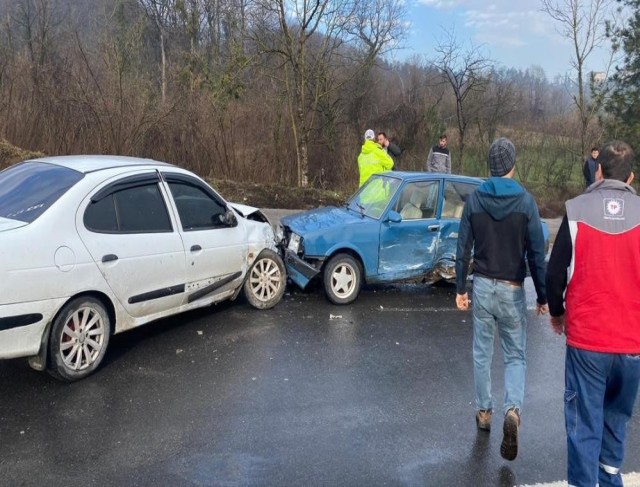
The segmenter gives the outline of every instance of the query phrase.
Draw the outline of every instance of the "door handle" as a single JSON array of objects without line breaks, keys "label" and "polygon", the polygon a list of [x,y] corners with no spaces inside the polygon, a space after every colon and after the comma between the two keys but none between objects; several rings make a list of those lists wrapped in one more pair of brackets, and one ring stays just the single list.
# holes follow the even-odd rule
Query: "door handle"
[{"label": "door handle", "polygon": [[192,245],[190,249],[191,252],[194,252],[202,250],[202,247],[199,245]]},{"label": "door handle", "polygon": [[107,254],[102,257],[102,263],[104,263],[118,260],[118,256],[114,254]]},{"label": "door handle", "polygon": [[437,231],[440,229],[440,225],[430,225],[427,227],[428,231],[432,232]]}]

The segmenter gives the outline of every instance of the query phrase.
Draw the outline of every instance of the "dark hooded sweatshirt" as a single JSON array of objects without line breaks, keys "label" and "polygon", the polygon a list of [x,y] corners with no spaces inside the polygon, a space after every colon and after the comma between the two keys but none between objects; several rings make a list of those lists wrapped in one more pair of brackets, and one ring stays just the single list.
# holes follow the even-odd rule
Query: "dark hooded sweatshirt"
[{"label": "dark hooded sweatshirt", "polygon": [[486,181],[467,199],[460,223],[457,245],[456,266],[456,278],[457,294],[466,293],[466,283],[472,249],[474,249],[473,264],[474,275],[495,279],[522,282],[526,275],[525,255],[528,260],[537,295],[537,301],[541,304],[547,304],[545,284],[545,259],[544,238],[537,206],[532,196],[511,178],[491,177]]}]

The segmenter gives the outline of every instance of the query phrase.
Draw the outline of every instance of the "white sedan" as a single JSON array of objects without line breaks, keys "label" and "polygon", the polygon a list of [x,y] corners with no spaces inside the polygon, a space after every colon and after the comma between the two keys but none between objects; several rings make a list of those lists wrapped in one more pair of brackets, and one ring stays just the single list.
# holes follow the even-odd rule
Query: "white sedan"
[{"label": "white sedan", "polygon": [[63,156],[26,161],[0,171],[0,358],[29,357],[29,364],[37,370],[47,369],[54,377],[67,381],[80,379],[92,373],[104,358],[110,336],[160,318],[236,297],[243,289],[249,303],[259,309],[272,308],[283,298],[286,281],[284,265],[278,254],[271,225],[258,209],[228,203],[200,178],[188,171],[172,165],[147,159],[113,156]]}]

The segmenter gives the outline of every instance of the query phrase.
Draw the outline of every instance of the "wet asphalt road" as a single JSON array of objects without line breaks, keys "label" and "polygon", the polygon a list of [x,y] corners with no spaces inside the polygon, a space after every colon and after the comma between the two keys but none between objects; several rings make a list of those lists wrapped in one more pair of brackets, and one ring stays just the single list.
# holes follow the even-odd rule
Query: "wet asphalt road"
[{"label": "wet asphalt road", "polygon": [[[527,384],[519,457],[512,463],[500,458],[501,422],[497,417],[492,433],[477,432],[474,422],[470,314],[455,311],[452,287],[399,286],[367,288],[353,306],[331,306],[318,289],[310,294],[292,290],[273,311],[254,311],[244,300],[178,316],[114,337],[102,368],[94,376],[74,384],[63,384],[30,369],[24,360],[0,361],[0,485],[203,486],[508,486],[566,479],[563,416],[563,340],[551,333],[546,318],[538,320],[530,310]],[[640,420],[637,415],[631,424],[624,472],[640,471]],[[501,352],[497,348],[494,363],[494,395],[498,407],[502,399]],[[534,297],[530,281],[528,297],[532,308]]]}]

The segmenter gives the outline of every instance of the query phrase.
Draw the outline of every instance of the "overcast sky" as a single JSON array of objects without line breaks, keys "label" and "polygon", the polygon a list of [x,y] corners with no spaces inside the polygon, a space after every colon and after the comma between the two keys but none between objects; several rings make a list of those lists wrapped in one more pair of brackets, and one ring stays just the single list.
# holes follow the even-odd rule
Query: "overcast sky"
[{"label": "overcast sky", "polygon": [[[548,15],[540,11],[540,0],[406,0],[406,7],[410,21],[410,33],[406,42],[407,48],[394,54],[394,58],[400,60],[416,55],[420,56],[433,57],[433,48],[444,36],[446,30],[453,30],[459,42],[467,45],[482,46],[490,58],[505,66],[525,69],[533,65],[541,66],[551,81],[555,76],[570,73],[571,49],[570,41],[561,37],[557,32],[557,26]],[[587,70],[601,71],[605,69],[607,58],[607,49],[592,54],[588,59]]]}]

